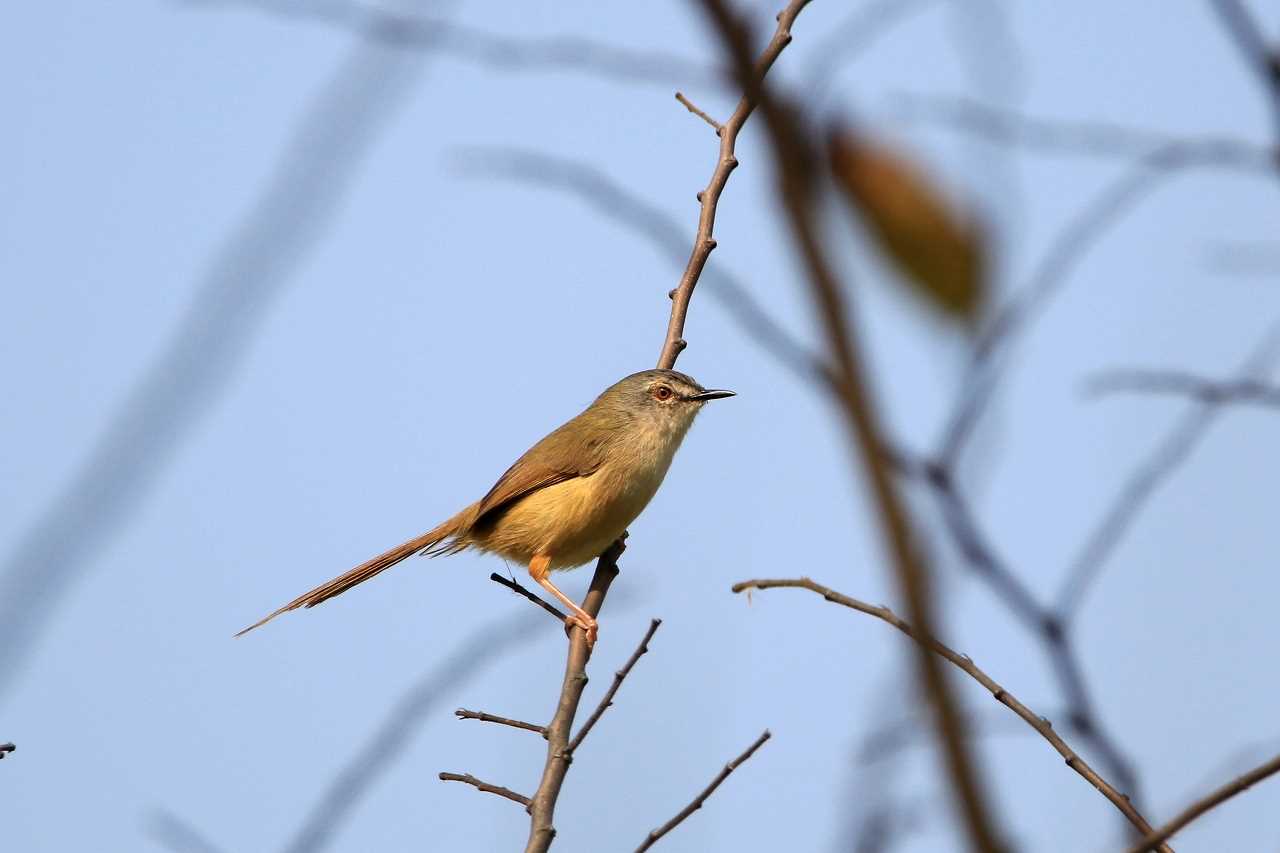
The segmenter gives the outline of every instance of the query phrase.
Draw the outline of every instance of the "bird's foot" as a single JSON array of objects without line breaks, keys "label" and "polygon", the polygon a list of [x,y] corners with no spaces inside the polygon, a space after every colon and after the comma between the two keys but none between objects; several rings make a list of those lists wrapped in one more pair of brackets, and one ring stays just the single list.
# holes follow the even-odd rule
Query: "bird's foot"
[{"label": "bird's foot", "polygon": [[598,622],[583,611],[569,614],[565,619],[566,629],[570,629],[575,626],[580,628],[584,631],[587,644],[589,648],[593,647],[598,637]]}]

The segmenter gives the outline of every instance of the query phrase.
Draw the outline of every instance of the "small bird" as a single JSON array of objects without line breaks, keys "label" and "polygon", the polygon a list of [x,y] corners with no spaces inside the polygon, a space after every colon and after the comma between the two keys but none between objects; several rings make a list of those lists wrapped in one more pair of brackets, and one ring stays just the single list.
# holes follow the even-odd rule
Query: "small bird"
[{"label": "small bird", "polygon": [[705,389],[691,377],[673,370],[657,369],[631,374],[605,390],[587,409],[546,436],[521,456],[483,497],[437,527],[362,564],[299,597],[235,635],[240,636],[287,611],[314,606],[369,579],[414,554],[434,556],[475,549],[527,564],[530,576],[570,610],[565,623],[583,628],[589,644],[596,641],[598,622],[548,580],[549,571],[580,566],[601,555],[643,511],[663,481],[675,453],[705,402],[734,395],[733,391]]}]

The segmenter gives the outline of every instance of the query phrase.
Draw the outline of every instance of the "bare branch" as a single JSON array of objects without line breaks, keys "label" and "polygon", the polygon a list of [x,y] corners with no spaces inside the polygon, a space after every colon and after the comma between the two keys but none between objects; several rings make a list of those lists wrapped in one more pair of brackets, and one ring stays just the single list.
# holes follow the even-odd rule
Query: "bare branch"
[{"label": "bare branch", "polygon": [[[1154,493],[1181,465],[1221,412],[1220,401],[1197,400],[1195,407],[1180,419],[1156,450],[1133,471],[1070,565],[1058,597],[1057,609],[1067,621],[1077,612],[1086,593],[1098,576],[1105,562]],[[1280,324],[1267,333],[1241,367],[1238,382],[1258,381],[1258,376],[1272,361],[1280,344]]]},{"label": "bare branch", "polygon": [[1121,369],[1099,373],[1088,380],[1085,392],[1091,396],[1101,396],[1124,392],[1129,393],[1184,396],[1208,405],[1235,404],[1249,404],[1272,408],[1280,407],[1280,386],[1271,385],[1257,379],[1246,378],[1223,380],[1214,380],[1183,371],[1152,369]]},{"label": "bare branch", "polygon": [[[659,368],[672,368],[680,354],[687,345],[683,333],[691,297],[716,242],[713,236],[717,205],[729,177],[738,164],[734,149],[738,135],[757,105],[753,90],[760,86],[757,82],[744,87],[744,94],[730,117],[718,131],[720,141],[718,161],[706,188],[698,194],[701,210],[692,252],[678,285],[671,293],[672,307],[667,333],[657,364]],[[750,75],[757,81],[762,81],[791,39],[790,28],[808,0],[792,0],[778,16],[775,32],[758,59],[751,63]]]},{"label": "bare branch", "polygon": [[696,811],[700,809],[706,801],[735,769],[750,758],[763,744],[771,738],[771,733],[766,729],[745,751],[727,764],[705,789],[701,792],[673,818],[658,828],[650,832],[642,844],[636,849],[636,853],[647,850]]},{"label": "bare branch", "polygon": [[[774,588],[800,588],[819,594],[826,600],[879,619],[894,627],[974,679],[999,702],[1009,708],[1045,739],[1065,760],[1066,764],[1094,787],[1109,801],[1142,833],[1151,833],[1151,827],[1123,793],[1119,792],[1068,746],[1047,718],[1037,715],[982,670],[966,655],[959,654],[936,639],[921,634],[887,607],[875,606],[842,594],[806,578],[790,579],[760,579],[741,582],[734,585],[731,590],[736,593],[754,589],[763,590]],[[1165,853],[1172,853],[1162,846]]]},{"label": "bare branch", "polygon": [[685,106],[688,111],[702,119],[717,131],[718,135],[722,129],[722,125],[705,112],[692,103],[682,92],[677,91],[675,94],[675,99]]},{"label": "bare branch", "polygon": [[564,623],[567,618],[566,614],[528,589],[512,578],[505,577],[495,571],[490,576],[490,580],[508,588],[540,607],[557,619],[560,623]]},{"label": "bare branch", "polygon": [[[830,391],[842,410],[850,445],[868,474],[885,545],[892,556],[895,579],[924,638],[934,636],[929,570],[912,542],[911,526],[891,476],[877,411],[873,401],[844,292],[823,247],[815,217],[818,157],[804,138],[793,107],[772,99],[750,61],[750,32],[723,0],[703,0],[703,5],[722,40],[747,99],[759,102],[768,129],[780,198],[787,213],[794,241],[808,271],[811,295],[826,334],[835,379]],[[980,851],[1002,851],[981,784],[975,772],[954,699],[941,667],[924,643],[918,644],[916,658],[921,684],[936,713],[937,732],[959,808],[973,846]],[[780,21],[793,9],[805,5],[794,3],[779,16]]]},{"label": "bare branch", "polygon": [[567,748],[569,753],[574,753],[585,738],[601,717],[607,708],[611,706],[615,695],[623,682],[641,656],[648,652],[648,643],[658,628],[662,623],[662,619],[651,619],[650,625],[639,645],[622,668],[615,673],[614,681],[606,692],[598,706],[586,721],[578,733],[569,743]]},{"label": "bare branch", "polygon": [[[586,666],[591,654],[584,630],[575,625],[571,630],[565,674],[555,715],[547,728],[548,751],[541,780],[529,804],[531,823],[526,853],[546,853],[556,834],[553,822],[555,806],[571,759],[568,746],[571,727],[587,681]],[[581,607],[593,617],[597,617],[610,586],[619,572],[616,561],[626,546],[620,538],[598,560],[591,585]]]},{"label": "bare branch", "polygon": [[325,25],[347,29],[372,42],[416,52],[431,52],[503,72],[572,71],[628,83],[641,83],[667,87],[674,85],[716,86],[723,81],[717,70],[675,54],[660,51],[640,50],[570,35],[546,37],[509,36],[459,24],[446,19],[399,12],[364,3],[345,0],[299,3],[282,0],[190,0],[191,5],[239,5],[278,17],[310,20]]},{"label": "bare branch", "polygon": [[963,96],[908,93],[900,96],[899,112],[905,120],[937,123],[956,131],[975,135],[994,143],[1022,147],[1043,154],[1069,154],[1113,158],[1140,159],[1160,150],[1177,151],[1200,167],[1229,169],[1250,172],[1270,172],[1275,168],[1273,151],[1270,147],[1233,138],[1178,136],[1110,122],[1044,118],[997,107]]},{"label": "bare branch", "polygon": [[1176,817],[1156,830],[1151,831],[1142,841],[1130,848],[1128,853],[1146,853],[1159,848],[1161,843],[1204,814],[1257,783],[1280,771],[1280,755],[1254,769],[1234,779],[1203,798],[1193,803]]},{"label": "bare branch", "polygon": [[525,796],[504,787],[493,785],[483,781],[469,774],[461,774],[442,772],[437,775],[441,781],[448,781],[461,782],[472,786],[482,792],[494,794],[516,802],[528,808],[531,799]]},{"label": "bare branch", "polygon": [[498,724],[534,732],[540,734],[545,738],[547,734],[546,727],[522,721],[501,717],[484,712],[480,712],[459,708],[454,712],[456,717],[460,719],[469,719]]}]

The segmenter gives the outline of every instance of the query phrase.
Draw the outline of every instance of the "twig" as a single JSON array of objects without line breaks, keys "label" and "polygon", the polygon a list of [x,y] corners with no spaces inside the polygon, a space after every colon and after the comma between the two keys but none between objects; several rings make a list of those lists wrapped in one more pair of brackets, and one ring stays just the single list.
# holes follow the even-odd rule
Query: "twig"
[{"label": "twig", "polygon": [[718,135],[722,129],[722,125],[705,112],[692,103],[682,92],[678,91],[675,94],[675,98],[688,109],[688,111],[702,119],[715,129]]},{"label": "twig", "polygon": [[483,792],[494,794],[516,802],[528,808],[530,802],[529,798],[504,787],[491,784],[477,778],[469,774],[461,774],[442,772],[437,777],[442,781],[448,781],[461,782],[472,786]]},{"label": "twig", "polygon": [[547,732],[546,727],[522,721],[501,717],[484,712],[480,712],[459,708],[453,713],[460,719],[468,719],[504,725],[537,733],[546,737]]},{"label": "twig", "polygon": [[495,571],[490,576],[490,580],[506,587],[537,605],[552,615],[563,624],[568,617],[563,612],[513,579],[505,577]]},{"label": "twig", "polygon": [[[735,149],[738,134],[758,104],[753,90],[758,88],[758,83],[744,87],[744,93],[731,116],[717,132],[720,140],[718,161],[707,186],[697,197],[701,205],[698,225],[692,251],[678,285],[671,293],[672,307],[667,333],[657,364],[659,368],[671,368],[687,344],[683,336],[689,304],[694,290],[716,242],[713,236],[717,205],[729,177],[738,164]],[[792,0],[778,16],[775,32],[759,57],[751,66],[751,76],[762,81],[791,39],[790,29],[795,19],[809,0]]]},{"label": "twig", "polygon": [[1157,829],[1152,831],[1140,842],[1129,849],[1128,853],[1145,853],[1159,847],[1161,843],[1204,814],[1227,800],[1246,790],[1253,785],[1280,771],[1280,755],[1254,769],[1238,777],[1201,799],[1193,803],[1176,817]]},{"label": "twig", "polygon": [[641,656],[648,652],[648,643],[663,620],[654,618],[639,645],[621,669],[616,672],[613,682],[592,714],[587,719],[578,733],[568,744],[567,749],[570,754],[575,753],[580,744],[602,716],[606,709],[612,705],[613,699],[622,683]]},{"label": "twig", "polygon": [[[794,241],[809,273],[811,295],[826,334],[836,381],[831,391],[842,410],[851,447],[868,473],[884,540],[893,560],[895,580],[923,637],[934,637],[929,571],[912,541],[910,524],[890,474],[879,424],[855,334],[856,324],[849,322],[842,288],[822,246],[814,213],[817,158],[794,120],[795,109],[769,97],[761,77],[750,65],[748,30],[723,0],[703,0],[703,5],[725,45],[737,78],[751,100],[758,100],[768,129],[780,197],[788,215]],[[974,848],[988,853],[1004,849],[994,829],[986,797],[973,766],[956,705],[943,671],[924,643],[920,643],[916,657],[921,683],[935,710],[938,735],[958,805]],[[789,5],[779,19],[803,6],[802,2]]]},{"label": "twig", "polygon": [[702,807],[705,802],[735,769],[750,758],[771,736],[770,731],[766,729],[745,751],[727,764],[722,769],[707,787],[700,792],[696,797],[669,821],[649,833],[643,843],[636,849],[635,853],[641,853],[649,848],[661,838]]},{"label": "twig", "polygon": [[1168,370],[1125,369],[1112,370],[1097,374],[1089,379],[1086,386],[1086,393],[1093,397],[1123,392],[1145,394],[1169,394],[1189,397],[1199,402],[1212,405],[1232,403],[1253,404],[1271,408],[1280,407],[1280,386],[1270,385],[1259,380],[1246,378],[1223,380],[1215,380],[1180,371]]},{"label": "twig", "polygon": [[884,621],[964,672],[984,687],[999,702],[1009,708],[1045,739],[1064,759],[1067,765],[1087,781],[1118,809],[1141,833],[1151,833],[1151,826],[1126,797],[1106,781],[1057,734],[1049,720],[1036,714],[978,667],[968,656],[959,654],[938,640],[923,636],[904,620],[887,607],[875,606],[842,594],[806,578],[791,579],[761,579],[744,581],[733,585],[732,592],[739,593],[749,589],[764,590],[772,588],[801,588],[817,593],[827,600]]},{"label": "twig", "polygon": [[16,749],[16,745],[11,742],[6,742],[4,743],[0,743],[0,759],[5,758],[10,753],[14,752]]},{"label": "twig", "polygon": [[[583,629],[575,625],[571,630],[565,674],[555,715],[547,728],[548,751],[541,780],[528,806],[531,821],[526,853],[546,853],[556,834],[553,822],[555,806],[572,757],[567,748],[572,724],[587,681],[585,668],[591,654]],[[598,560],[591,585],[581,607],[593,617],[597,617],[610,586],[619,572],[616,562],[626,545],[619,539]]]}]

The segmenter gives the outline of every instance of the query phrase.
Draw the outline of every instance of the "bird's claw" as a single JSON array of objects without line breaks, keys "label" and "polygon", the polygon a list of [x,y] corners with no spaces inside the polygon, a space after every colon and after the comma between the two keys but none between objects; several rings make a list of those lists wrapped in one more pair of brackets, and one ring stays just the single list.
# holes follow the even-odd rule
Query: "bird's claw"
[{"label": "bird's claw", "polygon": [[576,626],[583,630],[588,647],[593,647],[598,637],[598,622],[593,618],[585,614],[580,614],[574,613],[565,617],[566,629],[570,629]]}]

